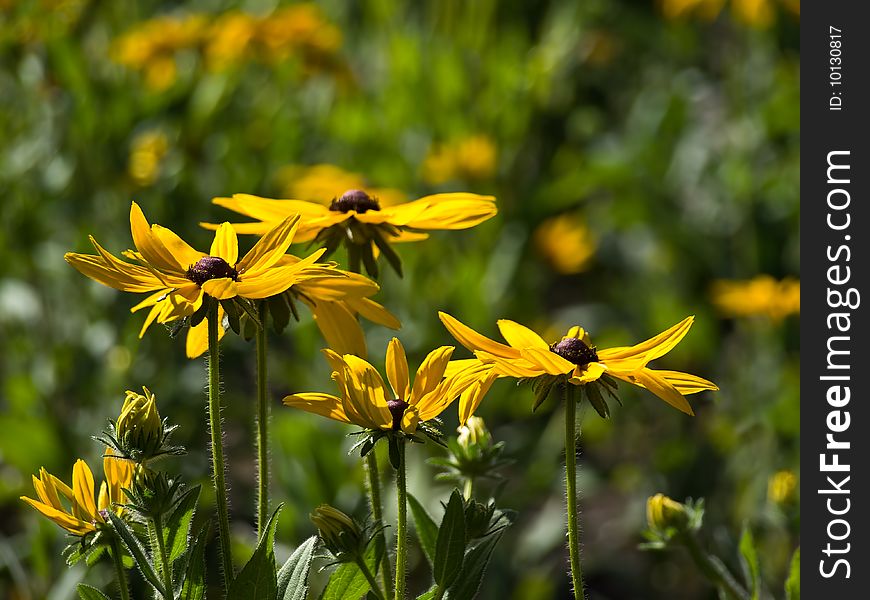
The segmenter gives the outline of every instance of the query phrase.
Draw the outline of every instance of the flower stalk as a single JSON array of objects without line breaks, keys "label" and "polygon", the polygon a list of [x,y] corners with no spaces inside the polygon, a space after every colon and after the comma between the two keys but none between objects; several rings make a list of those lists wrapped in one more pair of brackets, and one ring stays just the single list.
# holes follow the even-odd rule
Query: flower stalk
[{"label": "flower stalk", "polygon": [[396,558],[395,591],[395,600],[405,600],[406,579],[407,503],[406,460],[405,439],[397,439],[396,444],[398,451],[398,460],[396,481],[397,485],[397,535]]},{"label": "flower stalk", "polygon": [[735,579],[725,566],[715,557],[710,555],[702,549],[693,531],[682,531],[678,536],[679,540],[687,550],[696,566],[711,583],[719,589],[724,591],[726,596],[731,600],[750,600],[750,595]]},{"label": "flower stalk", "polygon": [[123,562],[123,556],[118,537],[114,533],[111,535],[110,552],[112,556],[116,572],[116,576],[120,593],[121,600],[130,600],[130,595],[126,572]]},{"label": "flower stalk", "polygon": [[269,516],[269,435],[268,430],[270,414],[270,409],[267,397],[267,353],[264,302],[260,301],[258,308],[258,317],[261,326],[256,331],[257,390],[257,441],[258,475],[257,518],[257,540],[261,537]]},{"label": "flower stalk", "polygon": [[565,438],[567,515],[568,541],[572,581],[575,598],[585,598],[584,585],[580,560],[579,535],[576,482],[577,472],[576,460],[577,444],[576,419],[576,400],[574,386],[565,381],[563,388],[563,392],[565,408]]},{"label": "flower stalk", "polygon": [[215,491],[218,516],[219,537],[225,590],[229,590],[229,585],[234,576],[232,562],[228,508],[223,446],[223,436],[220,401],[220,381],[218,335],[218,301],[211,300],[207,317],[208,326],[209,372],[208,400],[213,466],[213,480]]},{"label": "flower stalk", "polygon": [[370,586],[371,592],[375,595],[378,600],[386,600],[384,593],[381,589],[376,579],[371,572],[362,556],[358,556],[355,561],[360,570],[364,575]]},{"label": "flower stalk", "polygon": [[173,600],[173,580],[170,560],[166,548],[161,514],[151,519],[156,541],[158,561],[160,561],[159,568],[160,573],[163,579],[164,595],[165,600]]},{"label": "flower stalk", "polygon": [[[365,456],[364,468],[366,476],[367,488],[374,524],[378,531],[377,535],[383,548],[386,548],[386,537],[384,532],[383,513],[381,495],[379,469],[374,448]],[[389,557],[385,551],[382,558],[381,573],[385,589],[389,593],[392,589],[393,582]]]}]

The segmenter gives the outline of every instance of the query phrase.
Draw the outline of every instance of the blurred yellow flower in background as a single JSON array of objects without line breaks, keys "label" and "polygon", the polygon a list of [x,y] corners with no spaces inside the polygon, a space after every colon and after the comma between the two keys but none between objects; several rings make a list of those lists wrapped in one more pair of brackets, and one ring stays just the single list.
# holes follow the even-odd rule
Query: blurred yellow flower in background
[{"label": "blurred yellow flower in background", "polygon": [[782,505],[787,503],[794,499],[797,491],[797,477],[792,471],[786,470],[782,470],[773,474],[768,481],[768,490],[767,492],[768,500],[775,504]]},{"label": "blurred yellow flower in background", "polygon": [[220,70],[240,61],[247,57],[257,32],[258,21],[251,15],[238,11],[231,11],[218,16],[210,24],[204,38],[204,53],[207,65],[213,69]]},{"label": "blurred yellow flower in background", "polygon": [[128,173],[135,183],[142,187],[150,186],[155,182],[159,174],[161,162],[167,153],[169,148],[168,137],[161,131],[146,131],[136,136],[133,140],[127,168]]},{"label": "blurred yellow flower in background", "polygon": [[723,316],[734,317],[765,316],[776,322],[790,315],[800,313],[800,280],[788,276],[780,281],[768,275],[760,275],[748,280],[719,280],[714,283],[711,289],[712,302]]},{"label": "blurred yellow flower in background", "polygon": [[329,164],[309,165],[289,165],[281,168],[275,176],[283,197],[318,203],[329,206],[333,199],[340,197],[345,191],[352,189],[367,189],[372,196],[377,197],[381,206],[390,206],[407,201],[407,195],[398,189],[371,186],[364,176],[358,173],[347,171],[337,166]]},{"label": "blurred yellow flower in background", "polygon": [[565,213],[546,220],[535,229],[533,236],[533,242],[537,251],[553,268],[557,272],[563,274],[576,274],[587,269],[591,258],[595,253],[597,245],[591,232],[583,220],[573,213]]},{"label": "blurred yellow flower in background", "polygon": [[[99,495],[95,502],[95,484],[92,472],[84,460],[78,459],[73,467],[72,486],[67,485],[41,467],[39,477],[32,476],[32,481],[39,500],[23,496],[19,498],[73,535],[80,536],[96,531],[97,525],[106,523],[106,518],[100,513],[111,509],[119,516],[124,509],[115,505],[126,502],[126,495],[122,489],[131,487],[134,471],[134,462],[111,455],[111,450],[107,448],[103,461],[105,480],[101,485]],[[60,497],[64,498],[69,508],[63,504]]]},{"label": "blurred yellow flower in background", "polygon": [[[738,22],[751,27],[766,28],[772,25],[776,16],[776,3],[780,4],[792,14],[799,17],[800,13],[800,7],[799,0],[730,0],[731,13]],[[703,20],[711,21],[717,18],[725,6],[725,0],[660,0],[661,9],[665,17],[672,20],[691,16],[695,16]]]},{"label": "blurred yellow flower in background", "polygon": [[494,175],[497,168],[497,150],[493,141],[485,135],[474,135],[441,145],[433,145],[425,158],[422,166],[424,179],[429,183],[437,185],[449,181],[457,179],[476,180],[485,180],[490,178]]}]

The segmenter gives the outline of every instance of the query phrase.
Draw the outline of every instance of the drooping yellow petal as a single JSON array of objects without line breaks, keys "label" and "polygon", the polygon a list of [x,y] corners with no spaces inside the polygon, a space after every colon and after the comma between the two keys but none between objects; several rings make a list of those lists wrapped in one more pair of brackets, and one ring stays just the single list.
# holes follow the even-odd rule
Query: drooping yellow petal
[{"label": "drooping yellow petal", "polygon": [[391,329],[401,329],[401,322],[390,311],[380,304],[368,298],[348,298],[345,302],[347,306],[358,313],[367,320]]},{"label": "drooping yellow petal", "polygon": [[698,393],[702,391],[718,391],[719,387],[712,382],[700,377],[690,374],[681,372],[666,370],[656,370],[648,369],[660,376],[673,385],[678,392],[684,395]]},{"label": "drooping yellow petal", "polygon": [[311,202],[296,200],[280,200],[263,198],[248,194],[236,194],[231,198],[220,197],[212,199],[213,203],[239,213],[265,222],[276,223],[294,215],[298,215],[306,220],[315,217],[323,216],[329,212],[328,207]]},{"label": "drooping yellow petal", "polygon": [[355,316],[340,302],[323,301],[315,304],[312,311],[315,322],[330,347],[340,354],[351,354],[365,358],[367,354],[367,348],[364,334]]},{"label": "drooping yellow petal", "polygon": [[201,289],[211,296],[220,300],[233,298],[239,295],[237,284],[232,278],[218,278],[208,280],[203,283]]},{"label": "drooping yellow petal", "polygon": [[436,387],[443,377],[445,371],[454,350],[453,346],[442,346],[429,353],[421,364],[415,375],[410,397],[406,400],[410,405],[415,405],[421,400],[423,396],[430,392]]},{"label": "drooping yellow petal", "polygon": [[225,260],[231,266],[235,265],[238,261],[238,242],[236,232],[228,222],[223,222],[218,228],[211,246],[209,254],[215,257],[219,257]]},{"label": "drooping yellow petal", "polygon": [[299,220],[299,215],[294,215],[283,220],[265,234],[237,264],[236,268],[241,276],[255,277],[261,274],[274,265],[286,252],[293,239]]},{"label": "drooping yellow petal", "polygon": [[529,377],[534,377],[544,374],[543,370],[537,365],[521,357],[515,358],[507,358],[494,355],[484,351],[478,351],[474,354],[482,363],[495,365],[497,372],[501,375],[505,376],[522,378]]},{"label": "drooping yellow petal", "polygon": [[[193,327],[189,328],[186,340],[186,356],[191,359],[197,358],[208,350],[208,320],[203,318],[203,321]],[[218,305],[218,326],[217,330],[219,343],[226,333],[226,329],[224,323],[225,312],[222,306]]]},{"label": "drooping yellow petal", "polygon": [[614,376],[639,386],[645,388],[673,407],[688,415],[693,416],[694,412],[688,402],[671,383],[655,371],[644,368],[631,374],[615,373],[610,373]]},{"label": "drooping yellow petal", "polygon": [[474,415],[482,400],[488,392],[494,382],[497,378],[497,374],[494,370],[490,370],[485,376],[477,381],[469,387],[461,394],[459,404],[459,419],[460,425],[465,425],[468,419]]},{"label": "drooping yellow petal", "polygon": [[73,515],[83,520],[92,520],[97,512],[94,498],[95,488],[94,478],[90,469],[84,460],[78,459],[73,468],[72,488],[74,493],[73,511]]},{"label": "drooping yellow petal", "polygon": [[641,357],[647,362],[662,356],[671,350],[686,334],[694,321],[694,316],[690,316],[663,332],[645,341],[630,347],[618,347],[598,351],[598,356],[602,361],[607,362],[612,359],[627,359]]},{"label": "drooping yellow petal", "polygon": [[551,375],[560,375],[569,373],[575,369],[576,365],[547,349],[533,348],[523,348],[521,352],[522,357],[540,368],[545,372]]},{"label": "drooping yellow petal", "polygon": [[300,393],[286,396],[282,402],[287,406],[300,409],[345,423],[352,423],[344,411],[341,398],[323,393]]},{"label": "drooping yellow petal", "polygon": [[387,376],[396,398],[399,399],[405,399],[409,397],[410,391],[410,377],[406,354],[403,346],[399,340],[394,337],[389,343],[386,355],[386,366]]},{"label": "drooping yellow petal", "polygon": [[134,265],[115,259],[118,265],[124,265],[120,269],[115,265],[110,265],[97,256],[74,253],[66,253],[63,258],[73,267],[84,275],[104,285],[123,291],[137,293],[149,292],[166,286],[147,269],[138,265]]},{"label": "drooping yellow petal", "polygon": [[93,531],[95,531],[95,526],[89,522],[81,520],[70,514],[24,496],[19,498],[28,504],[46,517],[71,533],[81,536]]},{"label": "drooping yellow petal", "polygon": [[574,371],[569,379],[570,383],[577,385],[583,385],[598,380],[609,368],[600,362],[593,362],[581,367],[579,365]]},{"label": "drooping yellow petal", "polygon": [[461,372],[475,367],[478,371],[488,371],[491,367],[483,364],[480,360],[476,358],[464,359],[452,360],[449,362],[444,374],[447,379]]},{"label": "drooping yellow petal", "polygon": [[438,315],[443,324],[457,341],[466,348],[473,352],[481,350],[493,355],[506,358],[520,358],[519,350],[494,341],[478,333],[448,314],[439,311]]},{"label": "drooping yellow petal", "polygon": [[475,226],[497,214],[497,208],[495,202],[495,197],[466,193],[445,193],[426,196],[415,202],[427,203],[427,209],[414,218],[408,220],[406,225],[416,229],[448,229],[452,230],[469,228]]},{"label": "drooping yellow petal", "polygon": [[501,319],[496,323],[502,335],[511,347],[518,349],[529,348],[534,348],[549,351],[549,345],[536,333],[530,329],[513,321],[505,319]]},{"label": "drooping yellow petal", "polygon": [[366,419],[366,423],[357,423],[363,426],[376,429],[390,429],[392,425],[392,416],[387,405],[387,390],[377,370],[364,360],[352,355],[344,355],[342,359],[346,365],[347,389],[348,395],[344,400],[349,403]]}]

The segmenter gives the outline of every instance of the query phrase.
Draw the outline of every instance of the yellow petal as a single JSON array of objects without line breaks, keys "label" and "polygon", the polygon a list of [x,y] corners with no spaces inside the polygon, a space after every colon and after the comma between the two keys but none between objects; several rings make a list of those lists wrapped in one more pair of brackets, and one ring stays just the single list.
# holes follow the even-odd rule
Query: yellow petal
[{"label": "yellow petal", "polygon": [[500,375],[520,378],[531,377],[535,377],[544,374],[543,369],[537,365],[521,357],[515,358],[506,358],[494,355],[484,351],[478,351],[474,353],[478,359],[485,364],[490,364],[495,365],[497,371]]},{"label": "yellow petal", "polygon": [[655,373],[662,377],[676,388],[678,392],[684,395],[692,394],[704,391],[718,391],[719,387],[712,382],[700,377],[690,374],[681,372],[666,370],[655,370]]},{"label": "yellow petal", "polygon": [[366,340],[362,330],[355,316],[340,302],[317,302],[314,306],[312,311],[316,324],[330,347],[340,354],[351,354],[365,358],[367,354]]},{"label": "yellow petal", "polygon": [[540,368],[545,372],[552,375],[559,375],[566,374],[574,370],[577,365],[552,352],[548,349],[532,348],[524,348],[521,352],[522,357]]},{"label": "yellow petal", "polygon": [[466,359],[452,360],[449,362],[444,374],[445,378],[450,378],[460,372],[473,368],[477,369],[479,371],[489,371],[491,367],[482,363],[479,359],[474,358],[472,359]]},{"label": "yellow petal", "polygon": [[294,215],[299,215],[304,218],[309,219],[325,215],[330,211],[326,206],[311,202],[296,200],[280,200],[263,198],[248,194],[236,194],[231,198],[219,197],[212,200],[214,204],[224,207],[244,215],[263,221],[276,223]]},{"label": "yellow petal", "polygon": [[[186,340],[186,356],[191,359],[197,358],[208,350],[208,320],[204,319],[198,325],[189,328]],[[218,342],[224,337],[226,330],[223,324],[225,313],[223,307],[218,305]]]},{"label": "yellow petal", "polygon": [[293,265],[271,268],[264,272],[253,274],[251,272],[241,275],[237,286],[238,294],[244,297],[256,299],[268,297],[282,292],[288,289],[303,277],[308,268],[317,268],[312,266],[324,253],[325,249],[320,249],[304,259]]},{"label": "yellow petal", "polygon": [[345,423],[351,423],[344,411],[341,399],[335,396],[323,393],[301,393],[286,396],[282,402],[287,406],[300,409]]},{"label": "yellow petal", "polygon": [[225,222],[219,226],[217,230],[209,252],[210,256],[219,257],[225,260],[229,265],[234,266],[238,260],[238,242],[236,233],[231,224]]},{"label": "yellow petal", "polygon": [[146,262],[156,269],[182,275],[186,272],[187,266],[180,264],[172,254],[153,233],[149,224],[138,204],[132,202],[130,217],[131,231],[134,243]]},{"label": "yellow petal", "polygon": [[688,402],[670,382],[653,370],[644,368],[628,375],[619,373],[613,373],[614,376],[639,386],[645,388],[673,407],[688,415],[693,416],[694,412]]},{"label": "yellow petal", "polygon": [[497,322],[498,327],[502,335],[510,346],[518,349],[529,348],[534,348],[549,351],[549,346],[540,336],[530,329],[511,320],[503,319]]},{"label": "yellow petal", "polygon": [[390,429],[392,425],[392,416],[387,405],[387,391],[379,373],[366,361],[358,357],[345,354],[342,358],[347,366],[347,390],[348,394],[345,399],[345,406],[349,402],[357,412],[365,417],[366,423],[357,423],[363,426],[378,429]]},{"label": "yellow petal", "polygon": [[275,264],[286,252],[293,239],[299,219],[298,214],[285,219],[260,238],[247,254],[239,261],[236,267],[240,274],[252,277],[264,272]]},{"label": "yellow petal", "polygon": [[581,367],[577,367],[569,379],[570,383],[577,385],[583,385],[598,380],[608,369],[603,363],[593,362]]},{"label": "yellow petal", "polygon": [[481,402],[497,378],[497,374],[494,370],[490,370],[483,378],[478,380],[461,394],[459,404],[459,419],[460,425],[465,425],[468,419],[475,413]]},{"label": "yellow petal", "polygon": [[519,350],[513,348],[494,341],[478,333],[448,314],[440,311],[438,315],[444,325],[454,338],[462,345],[473,352],[480,350],[484,351],[495,356],[510,358],[520,358]]},{"label": "yellow petal", "polygon": [[83,521],[65,512],[52,507],[27,497],[23,496],[19,498],[24,501],[43,515],[71,533],[81,536],[95,530],[95,526],[88,522]]},{"label": "yellow petal", "polygon": [[73,267],[84,275],[102,284],[122,291],[135,293],[150,292],[166,286],[147,269],[138,265],[134,265],[115,259],[118,263],[111,265],[107,264],[101,257],[91,255],[72,253],[66,253],[63,258]]},{"label": "yellow petal", "polygon": [[390,342],[387,349],[386,358],[386,366],[387,376],[397,399],[405,399],[409,397],[410,389],[410,377],[406,354],[403,346],[399,340],[394,337]]},{"label": "yellow petal", "polygon": [[405,400],[410,404],[416,405],[421,399],[426,394],[433,390],[441,380],[454,350],[453,346],[443,346],[434,350],[428,354],[416,372],[411,393],[410,398]]},{"label": "yellow petal", "polygon": [[157,238],[183,268],[188,268],[198,262],[205,254],[194,249],[170,229],[155,224],[151,226],[152,234]]},{"label": "yellow petal", "polygon": [[202,291],[217,299],[227,299],[235,297],[240,294],[238,292],[237,284],[232,278],[219,278],[206,281],[202,284]]},{"label": "yellow petal", "polygon": [[693,323],[694,317],[689,316],[667,330],[650,339],[630,347],[624,347],[612,348],[598,351],[598,356],[603,362],[608,363],[610,359],[626,359],[642,357],[647,362],[664,355],[674,347],[686,334]]},{"label": "yellow petal", "polygon": [[94,519],[97,512],[94,497],[95,490],[94,479],[91,471],[87,464],[79,458],[76,462],[73,468],[73,484],[72,488],[74,493],[73,514],[80,519],[90,521]]},{"label": "yellow petal", "polygon": [[404,223],[409,227],[417,229],[448,229],[453,230],[470,228],[498,214],[494,196],[484,196],[468,193],[446,193],[427,196],[416,201],[428,205],[425,211]]},{"label": "yellow petal", "polygon": [[393,329],[401,329],[401,323],[390,311],[380,304],[368,298],[349,298],[344,302],[348,307],[366,319],[379,325]]}]

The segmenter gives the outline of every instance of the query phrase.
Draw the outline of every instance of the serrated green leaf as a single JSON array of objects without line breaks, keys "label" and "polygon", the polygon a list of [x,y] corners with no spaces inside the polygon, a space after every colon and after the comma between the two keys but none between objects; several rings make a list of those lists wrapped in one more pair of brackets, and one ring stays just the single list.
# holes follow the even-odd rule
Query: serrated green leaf
[{"label": "serrated green leaf", "polygon": [[308,592],[308,577],[317,541],[317,536],[311,536],[294,551],[279,571],[277,577],[277,599],[282,600],[305,600]]},{"label": "serrated green leaf", "polygon": [[196,486],[184,492],[176,504],[175,508],[166,523],[164,530],[166,547],[169,552],[169,559],[172,563],[183,554],[189,545],[188,536],[200,493],[200,486]]},{"label": "serrated green leaf", "polygon": [[417,597],[416,600],[432,600],[435,598],[438,588],[437,586],[433,586],[432,588]]},{"label": "serrated green leaf", "polygon": [[470,600],[477,596],[487,567],[495,547],[503,535],[503,528],[484,538],[466,553],[463,561],[462,570],[456,580],[446,593],[445,598],[456,600]]},{"label": "serrated green leaf", "polygon": [[785,583],[785,588],[786,600],[800,600],[800,546],[795,551],[792,557],[788,577]]},{"label": "serrated green leaf", "polygon": [[742,564],[747,585],[751,595],[751,600],[759,600],[760,590],[759,564],[756,547],[750,530],[747,526],[743,532],[740,540],[739,547],[740,554],[742,558]]},{"label": "serrated green leaf", "polygon": [[[343,563],[336,568],[331,575],[320,600],[358,600],[370,590],[370,586],[365,576],[355,563]],[[373,543],[366,549],[365,562],[373,576],[377,578],[377,569],[380,563],[383,550]]]},{"label": "serrated green leaf", "polygon": [[434,565],[436,544],[438,533],[438,527],[422,505],[412,494],[408,494],[408,500],[418,538],[422,548],[431,566]]},{"label": "serrated green leaf", "polygon": [[123,542],[134,559],[138,568],[148,582],[162,595],[166,595],[161,582],[152,563],[143,546],[139,540],[123,519],[122,519],[113,512],[109,512],[110,519],[115,530]]},{"label": "serrated green leaf", "polygon": [[210,531],[209,525],[203,525],[194,539],[194,543],[186,557],[187,561],[181,591],[177,600],[204,600],[206,588],[205,581],[205,551]]},{"label": "serrated green leaf", "polygon": [[86,584],[78,584],[77,589],[80,600],[110,600],[109,597],[99,590]]},{"label": "serrated green leaf", "polygon": [[465,511],[464,502],[461,494],[458,490],[454,490],[449,500],[440,526],[438,530],[433,568],[433,576],[436,583],[443,587],[449,587],[457,577],[462,566],[466,543],[465,518]]},{"label": "serrated green leaf", "polygon": [[268,521],[263,534],[252,556],[232,582],[227,593],[227,600],[275,600],[277,593],[276,561],[274,555],[274,538],[278,515],[284,506],[280,504]]}]

